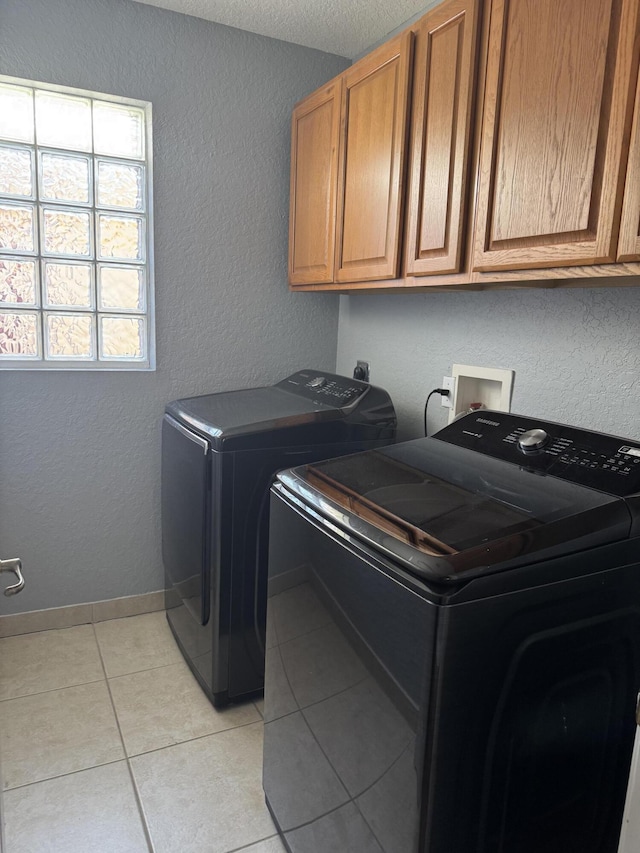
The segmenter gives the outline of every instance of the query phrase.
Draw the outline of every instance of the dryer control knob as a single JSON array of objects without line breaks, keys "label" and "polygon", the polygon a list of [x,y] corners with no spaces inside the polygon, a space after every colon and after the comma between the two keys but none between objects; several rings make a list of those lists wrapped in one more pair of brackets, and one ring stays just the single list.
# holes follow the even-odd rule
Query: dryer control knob
[{"label": "dryer control knob", "polygon": [[534,453],[540,451],[547,443],[549,439],[548,433],[544,430],[538,428],[534,428],[523,433],[518,439],[518,447],[525,453]]},{"label": "dryer control knob", "polygon": [[326,382],[326,378],[319,376],[309,381],[308,386],[312,388],[317,388],[322,387]]}]

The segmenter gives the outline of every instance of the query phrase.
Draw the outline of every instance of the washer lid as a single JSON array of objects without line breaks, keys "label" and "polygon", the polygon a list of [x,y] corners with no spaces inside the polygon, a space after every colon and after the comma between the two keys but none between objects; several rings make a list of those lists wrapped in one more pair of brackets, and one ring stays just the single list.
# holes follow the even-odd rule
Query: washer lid
[{"label": "washer lid", "polygon": [[428,438],[301,467],[279,475],[286,487],[320,511],[323,515],[409,567],[416,574],[442,582],[450,582],[580,550],[629,537],[632,518],[624,500],[468,450]]}]

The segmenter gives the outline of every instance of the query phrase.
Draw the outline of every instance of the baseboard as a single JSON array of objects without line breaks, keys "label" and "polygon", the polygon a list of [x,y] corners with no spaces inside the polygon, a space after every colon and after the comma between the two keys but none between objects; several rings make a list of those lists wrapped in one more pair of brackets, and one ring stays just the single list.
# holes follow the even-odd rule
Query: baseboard
[{"label": "baseboard", "polygon": [[95,602],[0,616],[0,638],[41,631],[63,628],[143,614],[164,609],[164,594],[163,590],[149,593]]}]

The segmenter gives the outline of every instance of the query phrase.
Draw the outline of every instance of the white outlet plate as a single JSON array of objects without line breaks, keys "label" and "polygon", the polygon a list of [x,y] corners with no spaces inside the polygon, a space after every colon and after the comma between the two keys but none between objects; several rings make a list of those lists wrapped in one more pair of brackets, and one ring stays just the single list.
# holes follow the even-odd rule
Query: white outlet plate
[{"label": "white outlet plate", "polygon": [[471,403],[480,402],[488,409],[509,412],[515,374],[514,370],[481,367],[457,364],[453,364],[452,370],[456,390],[453,407],[449,410],[449,423],[459,414],[467,411]]},{"label": "white outlet plate", "polygon": [[450,391],[449,397],[441,396],[441,406],[447,408],[451,409],[454,407],[455,391],[455,378],[451,376],[445,376],[443,379],[442,388]]}]

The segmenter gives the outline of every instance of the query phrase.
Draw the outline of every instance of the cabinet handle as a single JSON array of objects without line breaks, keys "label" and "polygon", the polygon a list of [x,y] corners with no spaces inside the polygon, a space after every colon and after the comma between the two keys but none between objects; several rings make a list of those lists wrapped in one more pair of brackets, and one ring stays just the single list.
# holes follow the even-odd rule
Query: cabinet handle
[{"label": "cabinet handle", "polygon": [[4,592],[5,596],[10,596],[16,594],[22,590],[25,584],[21,569],[22,569],[22,564],[20,558],[12,558],[14,559],[0,560],[0,572],[8,571],[14,573],[17,579],[17,582],[5,588]]}]

